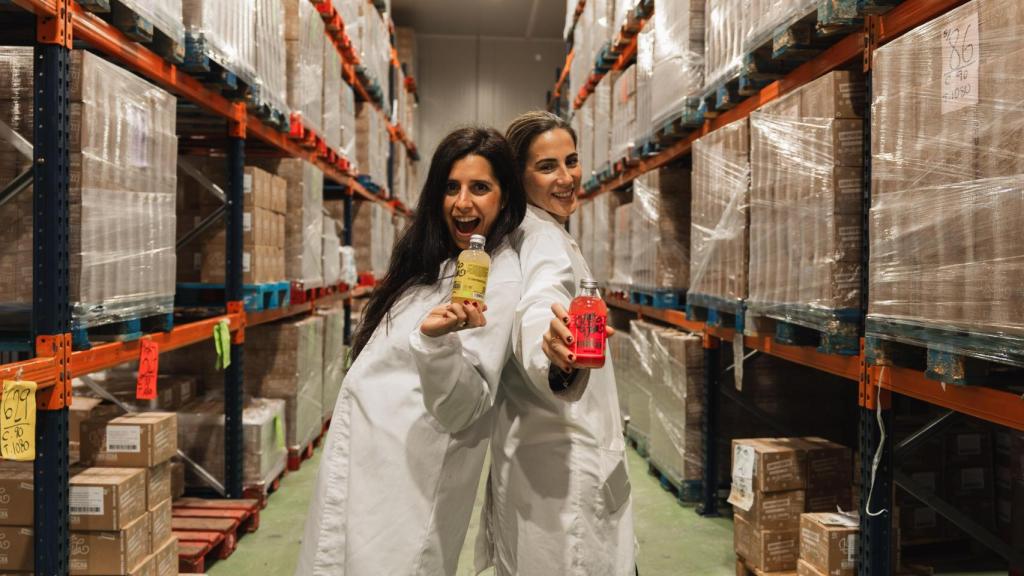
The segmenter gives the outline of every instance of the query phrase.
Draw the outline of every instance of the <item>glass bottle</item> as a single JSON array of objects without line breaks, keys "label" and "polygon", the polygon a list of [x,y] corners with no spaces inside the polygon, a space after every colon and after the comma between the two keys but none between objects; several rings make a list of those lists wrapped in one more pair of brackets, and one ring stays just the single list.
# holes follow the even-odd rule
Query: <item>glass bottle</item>
[{"label": "glass bottle", "polygon": [[473,234],[470,239],[469,248],[462,251],[458,258],[456,268],[456,275],[453,283],[452,302],[463,303],[473,301],[483,304],[485,297],[487,280],[490,266],[490,257],[484,250],[486,243],[486,236]]},{"label": "glass bottle", "polygon": [[571,350],[575,357],[575,365],[582,368],[602,368],[605,362],[607,308],[598,291],[598,281],[591,279],[583,279],[580,283],[580,294],[570,303],[570,328],[573,339]]}]

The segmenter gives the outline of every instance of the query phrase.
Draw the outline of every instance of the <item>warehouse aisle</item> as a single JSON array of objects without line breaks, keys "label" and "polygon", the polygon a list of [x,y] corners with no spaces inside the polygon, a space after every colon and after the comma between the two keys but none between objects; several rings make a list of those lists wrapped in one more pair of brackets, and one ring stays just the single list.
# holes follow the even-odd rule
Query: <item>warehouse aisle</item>
[{"label": "warehouse aisle", "polygon": [[[642,576],[729,575],[735,574],[731,522],[726,519],[701,519],[692,509],[678,506],[673,499],[647,472],[647,463],[633,451],[628,450],[637,524],[636,532],[640,547],[639,568]],[[236,576],[246,574],[291,574],[296,563],[304,520],[321,453],[318,449],[313,459],[305,463],[301,470],[286,477],[280,491],[271,497],[268,507],[261,513],[261,525],[258,531],[241,539],[234,555],[227,560],[216,563],[208,571],[209,576]],[[477,508],[461,558],[459,576],[472,576],[473,541],[477,530],[479,513]],[[477,498],[478,508],[482,498]],[[484,574],[490,576],[493,570]]]}]

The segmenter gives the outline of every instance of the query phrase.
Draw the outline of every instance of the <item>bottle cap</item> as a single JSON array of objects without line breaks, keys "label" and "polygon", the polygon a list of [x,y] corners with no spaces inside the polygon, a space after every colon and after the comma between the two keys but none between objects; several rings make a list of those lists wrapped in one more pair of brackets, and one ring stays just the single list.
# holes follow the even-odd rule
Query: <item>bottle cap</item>
[{"label": "bottle cap", "polygon": [[581,288],[586,289],[597,289],[599,285],[598,281],[594,279],[588,278],[584,278],[586,279],[581,279],[580,284]]},{"label": "bottle cap", "polygon": [[470,237],[470,241],[469,245],[471,249],[482,249],[486,244],[486,237],[483,235],[475,234]]}]

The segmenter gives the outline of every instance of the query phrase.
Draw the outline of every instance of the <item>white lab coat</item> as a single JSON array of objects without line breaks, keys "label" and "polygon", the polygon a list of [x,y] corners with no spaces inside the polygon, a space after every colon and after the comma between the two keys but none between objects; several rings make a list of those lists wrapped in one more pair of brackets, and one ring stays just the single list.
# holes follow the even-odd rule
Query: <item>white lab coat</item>
[{"label": "white lab coat", "polygon": [[567,310],[581,280],[591,274],[576,242],[553,217],[532,205],[512,242],[519,252],[523,275],[523,295],[517,308],[513,339],[514,357],[504,369],[495,412],[494,430],[491,445],[492,459],[488,491],[477,548],[476,568],[478,572],[493,564],[498,576],[633,576],[635,545],[629,483],[625,468],[625,448],[611,359],[599,370],[583,371],[568,392],[557,395],[550,391],[547,376],[550,363],[541,350],[542,337],[552,320],[551,303],[560,302]]},{"label": "white lab coat", "polygon": [[[521,276],[517,254],[507,244],[493,254],[486,295],[486,326],[434,338],[423,336],[418,328],[431,309],[450,300],[451,277],[431,286],[415,288],[401,298],[392,311],[389,326],[382,322],[346,375],[328,435],[307,520],[296,576],[431,576],[454,575],[471,516],[491,430],[492,410],[501,372],[509,357],[514,307],[520,296]],[[450,260],[446,270],[455,270]]]}]

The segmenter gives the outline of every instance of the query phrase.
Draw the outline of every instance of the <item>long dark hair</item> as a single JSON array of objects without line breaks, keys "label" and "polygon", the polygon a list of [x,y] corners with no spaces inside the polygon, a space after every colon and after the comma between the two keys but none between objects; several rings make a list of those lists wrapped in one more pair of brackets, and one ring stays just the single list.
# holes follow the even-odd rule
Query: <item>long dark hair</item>
[{"label": "long dark hair", "polygon": [[518,172],[521,177],[525,171],[526,163],[528,159],[529,149],[536,138],[542,134],[552,130],[559,129],[567,131],[572,138],[574,145],[578,145],[577,134],[569,122],[557,115],[546,111],[532,111],[523,114],[516,118],[507,128],[505,136],[515,155],[517,164]]},{"label": "long dark hair", "polygon": [[406,291],[416,286],[434,284],[439,280],[441,264],[459,253],[459,249],[453,240],[445,221],[443,212],[448,180],[454,163],[469,155],[478,155],[488,160],[500,187],[502,196],[501,209],[487,236],[487,251],[492,251],[503,243],[506,236],[517,228],[525,216],[526,200],[512,151],[504,137],[494,129],[475,127],[459,129],[447,135],[434,152],[426,180],[412,222],[394,247],[387,272],[370,297],[361,322],[352,340],[353,359],[358,356],[382,321],[386,321],[392,307]]}]

